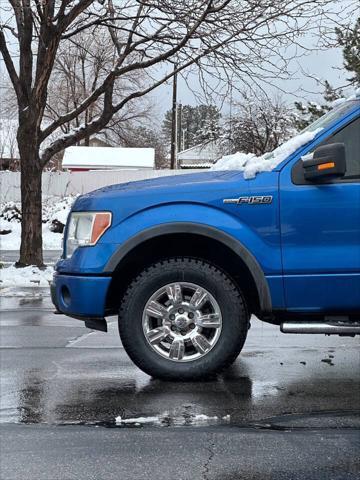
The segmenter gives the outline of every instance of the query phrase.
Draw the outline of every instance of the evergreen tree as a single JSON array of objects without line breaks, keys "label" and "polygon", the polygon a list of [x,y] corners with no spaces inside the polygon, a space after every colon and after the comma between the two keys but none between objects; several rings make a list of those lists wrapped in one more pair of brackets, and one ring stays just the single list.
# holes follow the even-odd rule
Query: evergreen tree
[{"label": "evergreen tree", "polygon": [[[197,106],[185,105],[179,106],[178,111],[178,125],[182,125],[178,135],[179,141],[178,143],[181,151],[192,147],[196,145],[205,143],[219,138],[220,132],[220,121],[221,115],[218,108],[213,105],[206,105],[202,104]],[[172,111],[170,110],[165,113],[165,115],[162,127],[163,133],[169,145],[171,141],[172,117]]]},{"label": "evergreen tree", "polygon": [[316,102],[310,101],[305,104],[301,102],[295,102],[295,106],[296,110],[294,123],[296,128],[301,131],[326,113],[331,110],[333,102],[338,99],[342,97],[342,90],[336,90],[332,87],[328,81],[325,81],[325,88],[323,96],[325,103],[320,104]]},{"label": "evergreen tree", "polygon": [[[360,16],[355,23],[354,27],[344,30],[337,27],[336,31],[338,43],[343,49],[343,63],[346,70],[353,75],[347,79],[354,87],[360,87]],[[301,102],[295,102],[295,107],[297,111],[295,118],[295,125],[298,130],[302,130],[330,110],[334,101],[342,97],[342,91],[333,88],[328,81],[325,81],[325,90],[323,96],[325,102],[320,105],[315,102],[309,102],[305,105]]]},{"label": "evergreen tree", "polygon": [[344,65],[345,69],[353,75],[348,79],[351,84],[358,87],[360,86],[360,16],[355,23],[354,27],[344,31],[338,28],[336,30],[338,40],[339,44],[343,47],[343,51]]}]

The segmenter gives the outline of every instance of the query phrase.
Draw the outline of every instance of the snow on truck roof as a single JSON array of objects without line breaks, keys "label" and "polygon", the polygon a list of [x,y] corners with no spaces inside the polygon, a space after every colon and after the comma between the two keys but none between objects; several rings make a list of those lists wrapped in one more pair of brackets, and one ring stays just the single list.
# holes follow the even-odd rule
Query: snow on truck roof
[{"label": "snow on truck roof", "polygon": [[112,169],[121,168],[136,169],[140,168],[153,169],[154,167],[155,153],[153,148],[130,148],[102,147],[73,146],[66,149],[64,155],[62,165],[64,169]]}]

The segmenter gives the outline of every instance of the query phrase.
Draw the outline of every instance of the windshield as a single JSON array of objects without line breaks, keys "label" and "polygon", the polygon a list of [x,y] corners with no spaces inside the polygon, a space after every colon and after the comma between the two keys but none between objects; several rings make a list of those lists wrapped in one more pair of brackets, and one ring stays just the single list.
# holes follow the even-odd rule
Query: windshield
[{"label": "windshield", "polygon": [[334,107],[334,108],[307,127],[301,132],[312,132],[319,129],[326,129],[330,124],[339,119],[349,112],[355,107],[360,104],[359,100],[351,100],[349,101],[345,101]]},{"label": "windshield", "polygon": [[[282,144],[271,152],[264,154],[263,158],[267,160],[272,160],[279,157],[279,153],[285,151],[289,154],[293,153],[296,149],[314,138],[321,130],[326,129],[329,125],[343,117],[347,113],[354,109],[358,105],[360,104],[359,100],[355,99],[342,102],[317,120],[304,129],[296,136]],[[305,140],[299,144],[295,141],[302,138]]]}]

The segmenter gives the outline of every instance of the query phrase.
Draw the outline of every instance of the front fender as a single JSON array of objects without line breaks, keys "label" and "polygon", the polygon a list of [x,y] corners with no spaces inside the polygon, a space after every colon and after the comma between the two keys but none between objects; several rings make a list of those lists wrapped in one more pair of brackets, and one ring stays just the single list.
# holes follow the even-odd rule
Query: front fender
[{"label": "front fender", "polygon": [[[239,256],[248,268],[252,275],[256,284],[261,305],[261,311],[266,312],[271,312],[271,298],[268,284],[262,268],[247,246],[238,240],[238,236],[246,238],[248,243],[256,246],[259,241],[254,232],[231,215],[214,208],[196,206],[196,213],[189,211],[189,207],[185,208],[178,205],[174,207],[157,207],[156,212],[149,210],[144,211],[128,219],[112,231],[112,235],[118,238],[119,246],[110,258],[104,268],[103,273],[111,274],[128,253],[146,240],[167,234],[186,233],[196,234],[211,238],[222,243],[232,250]],[[154,226],[154,219],[157,220]]]},{"label": "front fender", "polygon": [[[174,225],[174,233],[187,232],[195,233],[193,229],[195,224],[209,229],[215,229],[231,237],[233,241],[242,245],[257,261],[265,275],[274,275],[279,274],[279,265],[281,265],[280,253],[278,245],[268,241],[258,228],[253,228],[243,221],[236,215],[213,206],[206,206],[199,204],[185,203],[158,206],[144,210],[132,216],[110,229],[106,235],[106,243],[117,244],[118,248],[112,257],[117,258],[120,251],[125,251],[125,244],[129,245],[135,241],[135,237],[139,239],[151,234],[144,231],[167,225]],[[110,259],[103,271],[111,271],[107,270],[114,265],[115,260]],[[189,225],[187,230],[182,230],[181,223]],[[151,236],[155,233],[153,229]]]}]

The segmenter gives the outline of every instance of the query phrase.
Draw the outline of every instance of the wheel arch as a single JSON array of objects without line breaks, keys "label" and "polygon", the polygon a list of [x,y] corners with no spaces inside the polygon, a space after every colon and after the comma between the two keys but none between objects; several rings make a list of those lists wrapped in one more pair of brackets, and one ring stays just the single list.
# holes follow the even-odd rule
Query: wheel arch
[{"label": "wheel arch", "polygon": [[[108,261],[104,269],[104,273],[110,273],[113,277],[113,288],[109,287],[108,304],[111,305],[111,298],[114,293],[114,284],[121,283],[123,279],[137,273],[134,259],[143,256],[150,252],[152,259],[147,263],[152,263],[165,255],[178,256],[183,255],[202,258],[214,261],[214,259],[206,256],[216,257],[215,252],[211,253],[211,249],[217,250],[219,260],[214,263],[233,277],[231,269],[239,268],[245,277],[243,281],[251,282],[239,285],[243,291],[249,289],[248,295],[251,295],[250,289],[256,289],[256,299],[252,299],[254,313],[265,315],[271,312],[272,306],[269,287],[263,271],[256,259],[242,243],[227,233],[212,226],[190,222],[173,222],[154,226],[144,230],[132,237],[120,246]],[[207,255],[197,253],[206,245],[209,251]],[[189,251],[185,248],[189,243]],[[237,259],[239,264],[235,265]]]}]

